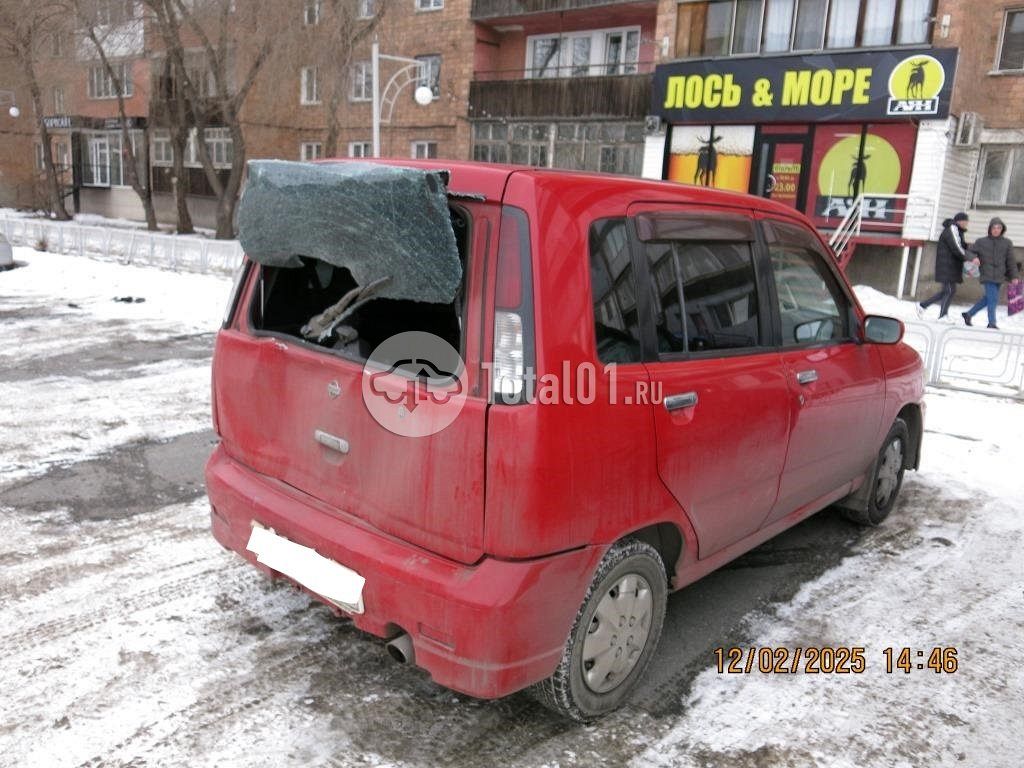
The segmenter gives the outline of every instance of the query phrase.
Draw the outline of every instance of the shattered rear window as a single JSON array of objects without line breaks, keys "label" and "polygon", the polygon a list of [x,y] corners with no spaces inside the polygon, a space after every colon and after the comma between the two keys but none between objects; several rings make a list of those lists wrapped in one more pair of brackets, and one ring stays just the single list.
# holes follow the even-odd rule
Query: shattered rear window
[{"label": "shattered rear window", "polygon": [[249,258],[265,266],[300,269],[312,258],[346,270],[363,293],[356,299],[386,298],[446,305],[454,300],[462,279],[462,267],[450,216],[443,173],[436,171],[363,163],[308,163],[262,160],[249,162],[249,178],[238,210],[239,240]]}]

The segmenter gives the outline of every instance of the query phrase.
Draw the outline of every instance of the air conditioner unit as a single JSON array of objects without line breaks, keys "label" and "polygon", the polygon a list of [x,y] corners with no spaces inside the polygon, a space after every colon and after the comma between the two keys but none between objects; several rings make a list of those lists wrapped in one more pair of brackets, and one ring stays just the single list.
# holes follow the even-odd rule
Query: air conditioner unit
[{"label": "air conditioner unit", "polygon": [[649,136],[659,134],[662,130],[662,122],[660,116],[654,115],[649,115],[645,117],[645,134]]},{"label": "air conditioner unit", "polygon": [[968,147],[977,145],[981,130],[981,120],[979,115],[974,112],[963,112],[958,118],[954,140],[954,145],[961,147]]}]

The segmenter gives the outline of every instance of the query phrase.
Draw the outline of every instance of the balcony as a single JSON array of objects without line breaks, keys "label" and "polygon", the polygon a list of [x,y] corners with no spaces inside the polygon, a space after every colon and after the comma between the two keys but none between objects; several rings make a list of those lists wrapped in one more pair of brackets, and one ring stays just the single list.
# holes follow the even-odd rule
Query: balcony
[{"label": "balcony", "polygon": [[472,20],[486,20],[498,18],[509,18],[537,14],[554,13],[605,6],[630,5],[641,3],[651,4],[650,0],[472,0],[471,15]]},{"label": "balcony", "polygon": [[650,112],[651,84],[650,67],[641,66],[639,74],[521,79],[522,70],[517,71],[518,79],[512,79],[512,72],[478,72],[470,85],[470,118],[620,118],[641,119]]}]

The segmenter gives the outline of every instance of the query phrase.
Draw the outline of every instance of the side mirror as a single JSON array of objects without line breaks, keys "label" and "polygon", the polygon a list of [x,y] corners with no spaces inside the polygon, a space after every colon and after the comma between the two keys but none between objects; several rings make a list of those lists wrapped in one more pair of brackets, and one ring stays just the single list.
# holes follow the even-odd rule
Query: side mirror
[{"label": "side mirror", "polygon": [[864,341],[881,344],[896,344],[902,340],[904,333],[904,325],[900,320],[888,317],[871,315],[865,318],[863,329]]}]

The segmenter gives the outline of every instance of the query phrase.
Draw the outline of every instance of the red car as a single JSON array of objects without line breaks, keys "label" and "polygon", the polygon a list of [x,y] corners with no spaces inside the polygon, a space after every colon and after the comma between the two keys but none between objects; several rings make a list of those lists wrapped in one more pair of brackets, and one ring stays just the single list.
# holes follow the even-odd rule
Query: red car
[{"label": "red car", "polygon": [[[865,315],[823,240],[801,214],[769,200],[699,188],[623,177],[458,162],[391,162],[290,166],[311,192],[291,210],[268,181],[267,209],[241,203],[241,238],[249,256],[213,358],[213,408],[220,443],[205,470],[216,539],[272,575],[289,578],[388,643],[393,655],[423,668],[440,684],[476,697],[500,697],[528,687],[548,706],[579,721],[597,717],[620,705],[643,674],[660,636],[667,596],[829,505],[838,505],[860,524],[878,524],[893,508],[905,470],[918,467],[924,417],[922,365],[897,320]],[[364,364],[381,342],[405,330],[431,333],[458,351],[466,367],[457,415],[433,434],[409,437],[382,426],[363,401]],[[307,339],[300,329],[326,307],[338,329],[332,338]],[[373,192],[345,185],[376,173],[393,186]],[[372,277],[390,293],[358,294]],[[415,186],[427,202],[396,202]],[[423,398],[418,414],[450,406]],[[250,170],[253,201],[264,183]]]}]

